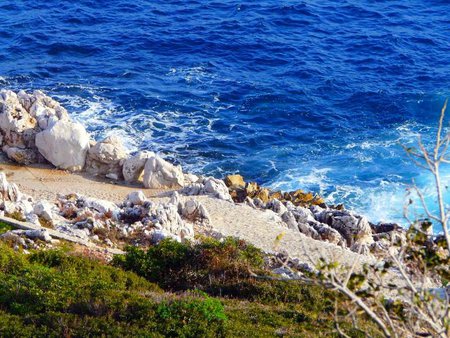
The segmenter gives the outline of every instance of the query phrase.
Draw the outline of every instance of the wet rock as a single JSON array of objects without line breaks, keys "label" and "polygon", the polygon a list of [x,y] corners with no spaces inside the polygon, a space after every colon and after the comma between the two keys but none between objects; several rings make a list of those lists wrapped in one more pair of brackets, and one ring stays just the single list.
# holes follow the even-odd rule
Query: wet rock
[{"label": "wet rock", "polygon": [[173,188],[183,187],[184,183],[184,177],[181,166],[175,166],[159,157],[160,156],[155,156],[149,158],[146,162],[144,169],[144,173],[143,182],[146,188],[158,189]]},{"label": "wet rock", "polygon": [[106,137],[103,141],[97,143],[89,149],[87,153],[85,170],[94,175],[109,175],[113,179],[122,179],[123,165],[128,156],[127,150],[124,147],[120,139],[114,136]]},{"label": "wet rock", "polygon": [[54,124],[52,127],[41,132],[36,135],[36,145],[39,151],[44,157],[46,159],[58,168],[76,171],[83,169],[86,159],[86,155],[89,148],[89,136],[84,128],[81,124],[63,120],[61,120]]}]

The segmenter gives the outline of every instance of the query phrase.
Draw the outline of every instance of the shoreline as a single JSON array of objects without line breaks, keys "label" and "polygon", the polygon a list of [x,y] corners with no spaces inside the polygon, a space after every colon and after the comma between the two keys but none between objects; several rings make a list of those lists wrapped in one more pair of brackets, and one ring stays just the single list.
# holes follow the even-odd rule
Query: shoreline
[{"label": "shoreline", "polygon": [[[120,248],[127,244],[146,246],[167,237],[182,241],[212,231],[222,236],[233,236],[247,240],[266,251],[283,251],[314,266],[320,258],[338,259],[349,266],[356,258],[360,262],[372,261],[374,256],[406,240],[404,231],[396,224],[372,224],[363,216],[347,210],[342,206],[328,206],[320,196],[299,190],[291,192],[272,191],[253,182],[247,182],[239,175],[229,175],[224,180],[185,173],[180,166],[173,165],[152,152],[142,151],[130,155],[118,137],[109,137],[98,142],[94,141],[81,124],[72,121],[68,112],[56,101],[39,91],[29,94],[23,91],[17,93],[1,90],[0,95],[0,125],[2,148],[4,156],[0,163],[2,169],[3,195],[2,213],[38,225],[48,225],[62,232],[111,247]],[[12,164],[9,160],[15,161],[21,165]]]}]

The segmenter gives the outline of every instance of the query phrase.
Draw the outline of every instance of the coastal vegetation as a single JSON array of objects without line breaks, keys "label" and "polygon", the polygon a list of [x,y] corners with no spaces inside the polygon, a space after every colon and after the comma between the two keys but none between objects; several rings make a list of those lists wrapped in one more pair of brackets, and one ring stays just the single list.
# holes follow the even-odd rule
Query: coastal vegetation
[{"label": "coastal vegetation", "polygon": [[[257,337],[270,337],[337,336],[334,329],[335,301],[344,309],[346,304],[335,292],[325,290],[321,287],[302,284],[294,281],[260,280],[254,277],[255,273],[270,274],[265,268],[264,256],[259,250],[241,241],[228,239],[223,242],[208,239],[198,244],[182,244],[166,240],[146,251],[130,248],[125,256],[114,260],[114,266],[74,254],[70,247],[54,250],[35,252],[29,255],[15,251],[5,244],[0,244],[0,331],[4,337],[73,337],[96,336],[213,337],[217,336],[236,337],[242,336]],[[374,332],[374,326],[363,318],[363,327],[354,329],[350,320],[342,324],[352,337],[363,337],[365,332]]]}]

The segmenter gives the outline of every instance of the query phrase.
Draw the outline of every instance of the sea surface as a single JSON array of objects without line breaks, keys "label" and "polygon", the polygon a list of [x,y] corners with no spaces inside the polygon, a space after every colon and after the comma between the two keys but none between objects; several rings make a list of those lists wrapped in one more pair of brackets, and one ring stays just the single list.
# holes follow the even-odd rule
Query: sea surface
[{"label": "sea surface", "polygon": [[[371,220],[401,221],[406,186],[413,180],[426,192],[428,204],[433,205],[431,177],[411,164],[400,145],[413,145],[419,134],[424,134],[424,141],[432,139],[445,98],[450,97],[450,1],[424,0],[359,1],[351,0],[292,1],[270,0],[240,2],[236,1],[52,0],[0,0],[0,88],[41,89],[61,101],[76,119],[84,123],[97,139],[112,134],[121,135],[131,150],[144,149],[153,150],[193,172],[221,177],[230,173],[241,173],[245,178],[279,189],[305,189],[323,194],[330,203],[341,203],[369,216]],[[443,168],[444,184],[450,183],[450,170]]]}]

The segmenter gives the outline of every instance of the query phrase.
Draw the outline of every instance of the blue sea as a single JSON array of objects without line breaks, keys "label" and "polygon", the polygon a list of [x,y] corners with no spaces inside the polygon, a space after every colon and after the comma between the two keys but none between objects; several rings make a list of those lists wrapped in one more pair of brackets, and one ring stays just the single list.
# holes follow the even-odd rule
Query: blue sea
[{"label": "blue sea", "polygon": [[[268,0],[241,2],[230,0],[221,1],[65,0],[0,0],[0,87],[14,89],[41,89],[61,101],[76,119],[84,123],[97,139],[112,134],[120,135],[131,150],[148,149],[156,151],[192,172],[222,177],[230,173],[240,173],[246,178],[274,188],[288,190],[300,188],[323,194],[330,203],[341,203],[369,216],[371,220],[401,221],[406,186],[414,179],[432,200],[431,177],[410,163],[400,145],[412,145],[420,133],[426,140],[432,138],[445,98],[450,97],[450,1],[424,0],[359,1],[353,0],[290,1]],[[450,182],[450,169],[444,169],[444,183]]]}]

